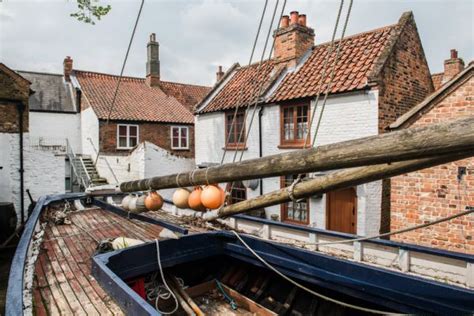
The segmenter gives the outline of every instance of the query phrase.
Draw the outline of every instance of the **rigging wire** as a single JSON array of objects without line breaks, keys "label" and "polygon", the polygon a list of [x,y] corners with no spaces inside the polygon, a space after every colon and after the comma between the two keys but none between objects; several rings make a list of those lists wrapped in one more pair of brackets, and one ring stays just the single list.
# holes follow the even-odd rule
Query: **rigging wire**
[{"label": "rigging wire", "polygon": [[[106,123],[106,127],[108,126],[110,121],[110,117],[114,108],[116,100],[122,79],[124,70],[128,59],[129,54],[134,38],[135,34],[141,15],[145,0],[141,0],[141,3],[139,9],[130,39],[128,45],[124,60],[122,66],[120,74],[114,93],[113,97],[112,102],[108,110],[107,118]],[[103,132],[98,145],[99,146],[96,158],[95,163],[96,164],[99,157],[100,149],[100,145],[103,140]]]},{"label": "rigging wire", "polygon": [[231,231],[242,244],[261,262],[268,268],[273,271],[281,277],[299,288],[313,295],[330,302],[346,307],[369,313],[385,315],[399,315],[399,314],[368,308],[363,307],[340,301],[319,293],[301,284],[289,277],[284,274],[270,264],[254,251],[241,237],[237,232]]},{"label": "rigging wire", "polygon": [[[227,149],[227,145],[230,139],[230,134],[231,136],[232,132],[236,119],[242,98],[243,94],[243,89],[241,89],[239,95],[236,108],[233,117],[230,127],[229,133],[227,136],[226,141],[224,145],[224,151],[221,160],[220,164],[223,164],[226,155]],[[257,31],[254,41],[249,60],[247,67],[251,65],[258,40],[262,25],[263,21],[266,11],[268,3],[268,0],[265,0],[264,6],[262,12]]]}]

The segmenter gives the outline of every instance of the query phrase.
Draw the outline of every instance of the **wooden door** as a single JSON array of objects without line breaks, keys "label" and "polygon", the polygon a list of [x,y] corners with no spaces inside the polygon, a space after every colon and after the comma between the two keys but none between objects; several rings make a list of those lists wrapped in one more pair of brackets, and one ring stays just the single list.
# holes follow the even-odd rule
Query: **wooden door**
[{"label": "wooden door", "polygon": [[327,222],[327,229],[342,232],[356,234],[357,205],[357,198],[355,188],[346,189],[330,192],[326,194],[327,202],[326,214]]}]

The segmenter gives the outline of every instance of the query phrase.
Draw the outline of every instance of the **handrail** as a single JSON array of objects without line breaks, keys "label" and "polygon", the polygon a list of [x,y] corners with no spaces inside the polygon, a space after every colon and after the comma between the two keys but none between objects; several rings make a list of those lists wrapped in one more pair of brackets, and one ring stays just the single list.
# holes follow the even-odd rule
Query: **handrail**
[{"label": "handrail", "polygon": [[[99,158],[100,154],[94,144],[91,138],[89,137],[87,138],[91,144],[93,149],[96,154],[96,158],[94,162],[95,167]],[[103,157],[107,165],[109,170],[114,178],[117,184],[118,183],[120,182],[118,180],[106,157]]]},{"label": "handrail", "polygon": [[86,174],[89,185],[92,183],[91,178],[89,174],[82,158],[83,157],[79,157],[79,158],[81,162],[82,167],[85,172],[85,174]]},{"label": "handrail", "polygon": [[68,157],[74,173],[75,175],[79,180],[82,184],[82,185],[86,190],[88,187],[90,182],[88,183],[87,184],[83,177],[77,169],[76,162],[78,158],[69,142],[69,141],[66,137],[66,144],[67,146],[66,153]]}]

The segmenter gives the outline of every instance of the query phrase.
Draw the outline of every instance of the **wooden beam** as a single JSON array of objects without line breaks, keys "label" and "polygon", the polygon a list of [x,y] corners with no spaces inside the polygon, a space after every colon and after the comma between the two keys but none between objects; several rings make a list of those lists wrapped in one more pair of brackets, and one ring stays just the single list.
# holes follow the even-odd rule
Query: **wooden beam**
[{"label": "wooden beam", "polygon": [[[294,186],[293,194],[296,199],[305,198],[335,190],[354,186],[369,182],[391,177],[442,164],[474,156],[474,151],[470,150],[455,154],[443,155],[438,157],[428,158],[398,162],[390,164],[381,164],[363,167],[352,168],[334,172],[324,176],[315,178],[305,181],[299,183]],[[203,214],[203,219],[207,221],[238,214],[261,208],[279,204],[287,202],[291,200],[289,193],[288,188],[284,188],[257,197],[252,199],[229,205],[221,209],[217,210],[209,211]]]},{"label": "wooden beam", "polygon": [[150,189],[161,189],[210,183],[219,183],[303,173],[346,168],[431,157],[436,155],[452,153],[474,149],[474,116],[446,123],[442,123],[420,128],[404,130],[332,144],[324,145],[314,148],[295,151],[248,160],[236,163],[229,163],[205,169],[199,169],[194,171],[120,183],[120,192],[127,192],[142,191]]}]

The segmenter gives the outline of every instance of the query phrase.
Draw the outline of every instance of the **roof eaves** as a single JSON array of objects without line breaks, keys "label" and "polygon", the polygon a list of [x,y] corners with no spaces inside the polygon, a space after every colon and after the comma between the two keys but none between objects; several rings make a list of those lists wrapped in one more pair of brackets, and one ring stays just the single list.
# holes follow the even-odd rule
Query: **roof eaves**
[{"label": "roof eaves", "polygon": [[394,29],[394,33],[390,37],[389,42],[384,48],[382,52],[375,62],[372,71],[368,74],[367,79],[367,85],[372,86],[377,85],[379,81],[381,72],[390,56],[391,56],[395,46],[397,43],[405,27],[408,23],[414,19],[412,11],[408,11],[403,13],[399,20]]},{"label": "roof eaves", "polygon": [[210,102],[221,90],[228,82],[233,76],[238,68],[240,67],[240,63],[234,63],[225,73],[222,79],[218,81],[206,95],[202,100],[202,101],[197,104],[195,108],[195,113],[198,114],[204,110],[205,108]]},{"label": "roof eaves", "polygon": [[425,108],[433,102],[439,99],[437,98],[444,94],[459,82],[465,77],[470,78],[474,73],[474,64],[471,64],[450,81],[446,83],[420,103],[401,116],[394,122],[390,124],[389,129],[392,130],[397,129],[404,126],[408,121]]}]

